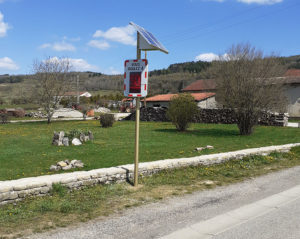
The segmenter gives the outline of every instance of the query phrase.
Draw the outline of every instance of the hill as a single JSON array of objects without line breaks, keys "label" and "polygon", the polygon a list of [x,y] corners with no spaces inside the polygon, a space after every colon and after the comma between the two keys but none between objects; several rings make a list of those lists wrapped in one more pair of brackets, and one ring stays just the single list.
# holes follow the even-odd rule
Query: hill
[{"label": "hill", "polygon": [[[201,79],[203,79],[203,71],[212,63],[199,61],[197,62],[188,62],[172,64],[167,68],[165,69],[154,70],[149,73],[149,95],[172,93],[176,93],[194,81]],[[6,75],[0,75],[0,103],[8,103],[19,104],[26,103],[32,94],[33,87],[36,83],[36,81],[32,75],[18,75],[14,76]],[[79,85],[80,87],[80,91],[89,91],[95,94],[104,95],[102,94],[122,92],[123,88],[123,75],[107,75],[96,72],[73,72],[71,73],[74,77],[74,81],[73,88],[76,89],[75,75],[79,75],[80,81]],[[296,56],[284,57],[277,58],[288,68],[293,68],[300,69],[300,55],[294,55]]]}]

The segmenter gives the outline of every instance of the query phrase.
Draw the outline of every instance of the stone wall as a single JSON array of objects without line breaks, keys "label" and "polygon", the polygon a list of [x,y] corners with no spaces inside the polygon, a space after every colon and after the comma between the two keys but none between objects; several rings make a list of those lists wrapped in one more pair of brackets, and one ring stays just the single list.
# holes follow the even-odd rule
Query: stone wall
[{"label": "stone wall", "polygon": [[[114,167],[97,169],[88,171],[81,171],[69,173],[41,176],[8,181],[0,181],[0,205],[19,201],[27,197],[34,196],[42,196],[48,194],[55,183],[59,183],[71,189],[77,189],[85,186],[89,186],[99,184],[109,184],[118,182],[122,182],[132,179],[134,167],[132,164]],[[249,149],[225,153],[197,156],[197,157],[174,159],[169,159],[143,163],[139,163],[139,175],[151,175],[165,169],[171,169],[190,166],[219,164],[231,159],[243,158],[244,156],[255,155],[268,154],[274,151],[284,152],[289,151],[291,147],[300,146],[300,143],[292,144]]]},{"label": "stone wall", "polygon": [[[236,117],[234,111],[227,109],[199,109],[198,112],[194,118],[194,123],[213,123],[230,124],[234,124],[237,122]],[[169,121],[166,116],[167,109],[158,107],[148,107],[146,108],[142,107],[140,113],[140,121],[160,121],[164,122]],[[286,114],[282,114],[269,112],[263,112],[260,118],[258,123],[261,125],[276,126],[286,126],[288,121],[288,117]],[[135,112],[125,118],[124,120],[135,120]]]},{"label": "stone wall", "polygon": [[[234,111],[229,109],[200,109],[195,117],[195,118],[194,122],[199,123],[213,123],[232,124],[237,123],[237,121],[236,116]],[[273,126],[286,126],[288,122],[288,118],[287,114],[279,113],[266,112],[262,112],[261,116],[258,121],[259,126],[260,125]]]}]

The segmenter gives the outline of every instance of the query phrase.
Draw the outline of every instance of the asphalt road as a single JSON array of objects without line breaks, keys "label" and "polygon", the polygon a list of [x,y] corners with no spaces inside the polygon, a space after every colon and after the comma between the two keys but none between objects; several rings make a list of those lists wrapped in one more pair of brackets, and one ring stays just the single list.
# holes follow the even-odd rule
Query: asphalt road
[{"label": "asphalt road", "polygon": [[[126,210],[122,214],[114,215],[107,218],[103,218],[46,233],[34,235],[28,238],[62,239],[67,238],[77,239],[82,238],[88,239],[111,238],[135,238],[139,239],[158,238],[164,237],[189,226],[200,222],[207,221],[211,219],[254,203],[258,201],[287,190],[300,184],[300,166],[290,169],[270,174],[243,182],[224,187],[219,187],[212,190],[202,191],[180,197],[172,198],[164,201]],[[209,237],[217,239],[236,238],[300,238],[300,200],[295,200],[292,202],[288,203],[276,210],[273,210],[246,222],[227,229],[215,236]],[[177,236],[174,238],[185,238],[185,236]]]},{"label": "asphalt road", "polygon": [[273,211],[262,216],[256,218],[238,226],[212,237],[214,239],[241,239],[239,238],[248,239],[256,238],[277,239],[300,239],[300,198],[298,200],[283,206]]}]

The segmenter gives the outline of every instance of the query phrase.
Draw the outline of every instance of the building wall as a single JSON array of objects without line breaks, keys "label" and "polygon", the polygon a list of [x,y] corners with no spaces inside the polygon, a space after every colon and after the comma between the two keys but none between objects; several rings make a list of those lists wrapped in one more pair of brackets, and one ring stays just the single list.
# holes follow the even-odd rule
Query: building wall
[{"label": "building wall", "polygon": [[216,97],[211,97],[207,99],[199,102],[198,101],[197,105],[199,108],[208,109],[212,109],[217,108],[217,104],[215,98]]},{"label": "building wall", "polygon": [[300,84],[296,84],[298,85],[292,85],[288,86],[287,91],[287,96],[289,101],[288,104],[288,112],[290,117],[300,117]]},{"label": "building wall", "polygon": [[[207,99],[199,102],[197,102],[197,106],[200,108],[208,109],[212,109],[217,108],[216,104],[215,97],[211,97]],[[147,102],[147,107],[164,107],[168,108],[169,106],[169,101],[161,101],[159,102]]]}]

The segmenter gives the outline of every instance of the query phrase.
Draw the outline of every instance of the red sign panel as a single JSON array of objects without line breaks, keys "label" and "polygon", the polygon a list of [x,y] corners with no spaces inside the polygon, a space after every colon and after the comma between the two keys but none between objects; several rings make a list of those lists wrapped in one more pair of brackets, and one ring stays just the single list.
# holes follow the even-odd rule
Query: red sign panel
[{"label": "red sign panel", "polygon": [[143,72],[130,72],[130,87],[129,92],[132,93],[141,93],[141,73]]}]

